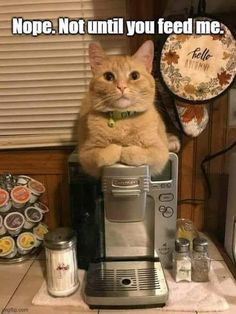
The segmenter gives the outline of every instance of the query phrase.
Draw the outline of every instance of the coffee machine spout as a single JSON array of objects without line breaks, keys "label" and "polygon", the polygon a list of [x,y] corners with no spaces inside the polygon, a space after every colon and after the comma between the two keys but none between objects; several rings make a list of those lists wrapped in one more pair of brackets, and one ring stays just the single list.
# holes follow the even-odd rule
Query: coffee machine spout
[{"label": "coffee machine spout", "polygon": [[102,188],[104,196],[104,206],[106,218],[110,221],[127,223],[130,222],[141,221],[144,219],[145,213],[147,193],[149,192],[149,182],[150,180],[149,167],[145,165],[137,167],[120,164],[115,164],[115,165],[104,167],[102,177]]}]

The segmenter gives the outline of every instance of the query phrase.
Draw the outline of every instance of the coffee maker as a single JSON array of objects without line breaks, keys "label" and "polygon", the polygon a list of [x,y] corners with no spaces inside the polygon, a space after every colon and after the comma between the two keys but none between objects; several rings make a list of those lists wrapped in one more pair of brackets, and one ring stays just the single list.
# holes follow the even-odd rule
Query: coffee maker
[{"label": "coffee maker", "polygon": [[170,152],[168,163],[160,175],[152,177],[146,164],[138,167],[117,164],[103,168],[101,180],[96,180],[83,174],[77,162],[71,158],[69,162],[72,208],[74,227],[78,234],[78,255],[79,267],[87,269],[87,273],[84,291],[84,297],[87,304],[92,308],[124,308],[158,306],[163,306],[168,298],[168,290],[163,269],[171,267],[171,257],[174,246],[177,212],[177,193],[178,159],[176,154]]}]

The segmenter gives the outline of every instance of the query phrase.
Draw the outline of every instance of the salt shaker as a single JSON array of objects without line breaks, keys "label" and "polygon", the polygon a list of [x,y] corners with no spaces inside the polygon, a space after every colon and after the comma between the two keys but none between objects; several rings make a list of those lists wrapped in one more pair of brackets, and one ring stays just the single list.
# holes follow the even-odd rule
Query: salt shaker
[{"label": "salt shaker", "polygon": [[177,238],[175,242],[175,250],[173,253],[173,276],[176,282],[182,281],[186,281],[190,282],[191,280],[191,267],[190,246],[190,241],[184,238]]},{"label": "salt shaker", "polygon": [[208,255],[208,243],[206,239],[204,238],[195,238],[193,241],[192,263],[192,280],[196,282],[204,282],[209,281],[210,260],[209,256]]},{"label": "salt shaker", "polygon": [[68,228],[63,228],[61,227],[47,233],[44,238],[44,242],[46,253],[47,282],[47,288],[50,295],[59,297],[71,295],[76,291],[79,286],[79,282],[77,265],[76,252],[76,237],[75,233],[72,229]]}]

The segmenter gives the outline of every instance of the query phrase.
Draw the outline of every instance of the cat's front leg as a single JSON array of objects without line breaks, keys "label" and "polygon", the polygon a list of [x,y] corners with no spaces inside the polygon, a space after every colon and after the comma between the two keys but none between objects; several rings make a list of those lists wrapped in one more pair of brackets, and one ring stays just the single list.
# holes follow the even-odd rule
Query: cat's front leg
[{"label": "cat's front leg", "polygon": [[137,166],[138,166],[149,163],[148,162],[147,153],[145,149],[141,147],[133,145],[134,146],[122,147],[121,156],[121,162],[128,165]]},{"label": "cat's front leg", "polygon": [[105,166],[113,165],[114,164],[118,162],[120,162],[121,156],[121,151],[122,147],[118,145],[114,144],[111,144],[106,147],[102,149],[99,150],[97,155],[96,162],[98,167],[101,168]]},{"label": "cat's front leg", "polygon": [[104,148],[100,148],[96,147],[88,149],[84,147],[82,147],[79,151],[79,160],[82,167],[86,173],[90,174],[90,175],[98,178],[101,174],[102,167],[105,166],[111,165],[120,161],[121,153],[121,146],[115,144],[111,144]]},{"label": "cat's front leg", "polygon": [[137,146],[122,147],[121,156],[121,162],[125,164],[134,166],[138,166],[146,164],[150,166],[151,172],[152,174],[156,174],[160,173],[166,164],[168,160],[169,156],[168,148],[164,145],[160,145],[162,146],[160,147],[153,146],[145,148]]},{"label": "cat's front leg", "polygon": [[170,133],[167,133],[168,145],[169,151],[172,152],[178,153],[180,151],[181,145],[179,138],[175,135]]}]

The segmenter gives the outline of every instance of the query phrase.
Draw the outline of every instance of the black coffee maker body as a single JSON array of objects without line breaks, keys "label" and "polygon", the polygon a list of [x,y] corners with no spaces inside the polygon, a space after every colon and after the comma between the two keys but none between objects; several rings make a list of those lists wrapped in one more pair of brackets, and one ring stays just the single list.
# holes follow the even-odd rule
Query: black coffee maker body
[{"label": "black coffee maker body", "polygon": [[92,262],[100,261],[103,255],[103,227],[102,222],[104,221],[103,216],[103,202],[101,188],[101,182],[84,173],[78,162],[78,158],[76,153],[72,153],[69,158],[68,163],[69,175],[70,197],[70,203],[72,226],[77,234],[77,251],[78,267],[82,269],[88,269],[89,264]]}]

